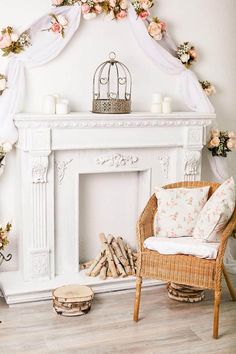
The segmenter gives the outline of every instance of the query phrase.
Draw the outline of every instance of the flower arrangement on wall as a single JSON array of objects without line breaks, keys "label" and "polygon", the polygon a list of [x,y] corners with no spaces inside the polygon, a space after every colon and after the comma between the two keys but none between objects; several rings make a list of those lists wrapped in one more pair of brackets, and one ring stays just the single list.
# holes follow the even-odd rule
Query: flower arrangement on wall
[{"label": "flower arrangement on wall", "polygon": [[3,52],[3,56],[7,56],[11,53],[18,54],[20,53],[27,47],[31,44],[30,39],[29,33],[30,32],[26,31],[19,35],[17,33],[13,28],[9,26],[3,29],[2,29],[0,37],[0,48]]},{"label": "flower arrangement on wall", "polygon": [[4,247],[9,243],[8,236],[9,233],[12,227],[13,226],[9,223],[6,223],[8,224],[4,227],[0,226],[0,251],[4,250]]},{"label": "flower arrangement on wall", "polygon": [[12,150],[12,144],[11,144],[7,142],[3,143],[0,143],[0,174],[1,176],[4,170],[5,164],[5,160],[6,154]]},{"label": "flower arrangement on wall", "polygon": [[192,45],[188,42],[184,42],[184,43],[179,45],[177,49],[177,56],[186,67],[187,68],[189,68],[197,59],[197,53],[194,46]]},{"label": "flower arrangement on wall", "polygon": [[236,146],[236,135],[232,130],[231,132],[225,131],[221,131],[217,129],[212,129],[210,133],[210,139],[208,143],[208,148],[212,153],[213,156],[218,156],[227,157],[227,153],[232,151]]},{"label": "flower arrangement on wall", "polygon": [[209,81],[205,80],[206,81],[199,81],[203,89],[207,96],[210,96],[216,93],[216,89],[215,88]]},{"label": "flower arrangement on wall", "polygon": [[68,23],[68,21],[65,16],[61,15],[56,16],[55,14],[49,14],[50,19],[51,23],[51,24],[50,28],[41,31],[48,31],[50,32],[60,34],[64,39],[65,33],[65,28],[67,27]]}]

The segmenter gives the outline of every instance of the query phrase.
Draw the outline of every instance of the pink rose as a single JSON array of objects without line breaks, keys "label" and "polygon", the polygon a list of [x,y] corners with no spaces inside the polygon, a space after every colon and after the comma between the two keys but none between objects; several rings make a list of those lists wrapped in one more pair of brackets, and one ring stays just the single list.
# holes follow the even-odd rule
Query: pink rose
[{"label": "pink rose", "polygon": [[235,148],[235,141],[231,139],[230,138],[227,142],[227,148],[231,150],[231,149]]},{"label": "pink rose", "polygon": [[160,24],[154,21],[150,23],[148,27],[148,33],[156,40],[160,40],[162,37],[161,31],[161,27]]},{"label": "pink rose", "polygon": [[62,4],[64,0],[52,0],[52,4],[56,6],[58,6]]},{"label": "pink rose", "polygon": [[139,13],[139,17],[143,20],[146,20],[149,15],[149,12],[145,10],[146,11],[143,11]]},{"label": "pink rose", "polygon": [[83,3],[85,4],[82,4],[81,9],[82,9],[82,13],[84,14],[88,14],[90,11],[90,7],[87,3]]},{"label": "pink rose", "polygon": [[117,19],[120,20],[125,19],[123,18],[127,17],[127,12],[123,10],[121,10],[116,16]]},{"label": "pink rose", "polygon": [[218,147],[220,143],[220,139],[218,137],[214,137],[211,141],[210,143],[212,147]]},{"label": "pink rose", "polygon": [[228,138],[235,139],[236,138],[236,134],[232,131],[230,131],[228,135],[230,137]]},{"label": "pink rose", "polygon": [[98,14],[102,13],[102,9],[101,5],[97,4],[96,4],[94,8],[95,8],[95,12]]},{"label": "pink rose", "polygon": [[63,27],[60,23],[56,22],[52,24],[51,28],[52,32],[57,33],[61,33],[63,29]]},{"label": "pink rose", "polygon": [[11,36],[7,33],[3,35],[0,35],[0,49],[10,47],[12,43],[12,41]]},{"label": "pink rose", "polygon": [[162,21],[160,21],[159,24],[161,28],[162,31],[166,31],[166,23],[165,23]]},{"label": "pink rose", "polygon": [[116,0],[109,0],[109,4],[111,7],[115,7],[116,5]]},{"label": "pink rose", "polygon": [[195,49],[193,48],[191,49],[190,49],[189,53],[191,57],[195,60],[197,57],[197,53]]}]

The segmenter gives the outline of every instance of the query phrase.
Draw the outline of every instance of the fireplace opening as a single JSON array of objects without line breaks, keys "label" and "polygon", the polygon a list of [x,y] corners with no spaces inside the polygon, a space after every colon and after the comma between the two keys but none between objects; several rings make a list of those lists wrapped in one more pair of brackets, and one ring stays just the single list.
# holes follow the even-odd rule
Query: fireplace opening
[{"label": "fireplace opening", "polygon": [[130,172],[100,173],[81,174],[79,178],[79,264],[93,259],[99,253],[101,246],[99,239],[99,233],[104,232],[105,235],[112,234],[115,236],[122,236],[127,243],[133,248],[137,249],[136,240],[136,224],[139,213],[143,205],[141,201],[145,192],[142,188],[144,185],[146,189],[147,184],[143,183],[143,177],[148,177],[148,171],[134,171]]}]

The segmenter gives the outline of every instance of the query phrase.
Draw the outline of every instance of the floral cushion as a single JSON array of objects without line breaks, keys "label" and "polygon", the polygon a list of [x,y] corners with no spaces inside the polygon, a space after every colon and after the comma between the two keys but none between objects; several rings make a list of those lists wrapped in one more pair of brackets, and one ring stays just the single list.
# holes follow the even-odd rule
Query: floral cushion
[{"label": "floral cushion", "polygon": [[232,177],[227,180],[215,191],[211,197],[207,202],[201,212],[198,218],[193,234],[193,238],[201,239],[206,242],[220,242],[220,235],[230,218],[234,210],[235,206],[235,200],[236,196],[235,189],[235,184]]},{"label": "floral cushion", "polygon": [[155,218],[154,228],[156,236],[165,237],[175,237],[192,236],[192,234],[200,212],[204,206],[207,200],[209,191],[209,187],[204,187],[200,188],[186,188],[164,189],[161,188],[156,190],[156,195],[158,202],[158,209]]}]

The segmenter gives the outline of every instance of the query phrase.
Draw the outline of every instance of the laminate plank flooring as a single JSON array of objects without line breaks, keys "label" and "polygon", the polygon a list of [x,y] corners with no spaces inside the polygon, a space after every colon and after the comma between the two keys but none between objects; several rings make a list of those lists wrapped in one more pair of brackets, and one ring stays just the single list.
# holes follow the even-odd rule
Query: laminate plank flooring
[{"label": "laminate plank flooring", "polygon": [[[52,309],[51,301],[36,303],[16,305],[10,308],[0,299],[0,318],[2,322],[0,326],[0,354],[49,354],[53,353],[64,354],[112,354],[119,353],[124,354],[128,353],[141,354],[188,354],[192,353],[223,354],[236,354],[236,302],[232,302],[229,294],[224,285],[220,316],[220,337],[217,341],[212,338],[213,304],[213,293],[207,290],[204,302],[193,304],[181,303],[168,299],[165,285],[142,290],[140,321],[136,323],[132,321],[134,291],[126,291],[96,295],[90,312],[86,316],[68,318],[57,315]],[[230,276],[234,278],[234,284],[236,284],[236,276]]]}]

